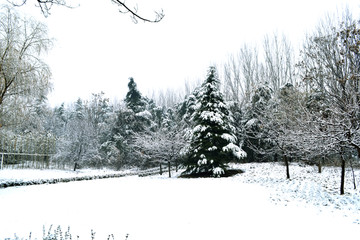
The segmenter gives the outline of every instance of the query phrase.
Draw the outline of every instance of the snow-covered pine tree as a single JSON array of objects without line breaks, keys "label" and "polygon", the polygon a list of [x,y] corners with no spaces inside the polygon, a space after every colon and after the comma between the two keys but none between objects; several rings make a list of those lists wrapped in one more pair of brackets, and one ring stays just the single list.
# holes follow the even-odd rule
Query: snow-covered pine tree
[{"label": "snow-covered pine tree", "polygon": [[235,129],[231,124],[232,118],[227,106],[220,91],[220,82],[218,78],[217,72],[215,67],[210,67],[207,78],[199,90],[197,101],[192,118],[194,125],[188,157],[185,163],[186,169],[183,175],[217,177],[225,175],[228,169],[227,163],[235,159],[241,159],[247,155],[240,147],[236,145],[237,139],[234,133]]},{"label": "snow-covered pine tree", "polygon": [[140,92],[138,91],[137,86],[133,78],[131,77],[130,76],[128,86],[129,90],[126,95],[125,101],[127,108],[131,109],[132,110],[136,113],[137,113],[144,110],[143,108],[145,104],[144,103]]}]

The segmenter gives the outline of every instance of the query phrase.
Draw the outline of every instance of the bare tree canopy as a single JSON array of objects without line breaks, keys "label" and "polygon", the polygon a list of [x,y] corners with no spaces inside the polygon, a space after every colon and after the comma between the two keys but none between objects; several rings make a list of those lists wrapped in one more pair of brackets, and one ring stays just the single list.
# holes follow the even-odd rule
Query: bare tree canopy
[{"label": "bare tree canopy", "polygon": [[[131,8],[124,2],[126,1],[115,0],[111,0],[111,2],[118,6],[120,12],[123,13],[130,13],[131,17],[134,22],[134,23],[138,23],[139,20],[145,22],[156,23],[161,21],[165,15],[162,10],[159,11],[155,11],[155,16],[153,19],[142,17],[142,16],[138,14],[138,8],[136,7]],[[50,15],[51,8],[55,5],[56,6],[63,6],[71,8],[74,7],[69,4],[66,0],[33,0],[37,2],[36,6],[40,8],[43,15],[46,17]],[[29,0],[7,0],[8,2],[14,6],[20,7],[21,6],[25,5]]]}]

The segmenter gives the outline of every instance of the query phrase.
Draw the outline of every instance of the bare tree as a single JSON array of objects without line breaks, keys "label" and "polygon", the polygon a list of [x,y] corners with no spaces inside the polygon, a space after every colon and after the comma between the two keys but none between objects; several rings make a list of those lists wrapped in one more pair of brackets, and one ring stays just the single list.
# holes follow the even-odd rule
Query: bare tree
[{"label": "bare tree", "polygon": [[327,25],[322,26],[314,36],[310,37],[304,47],[303,58],[299,65],[301,70],[302,77],[311,91],[323,96],[328,102],[328,106],[323,110],[319,112],[312,112],[312,121],[314,125],[323,126],[318,138],[323,138],[330,139],[340,157],[342,170],[340,193],[344,194],[345,167],[346,162],[345,153],[352,148],[356,150],[360,157],[360,126],[359,122],[360,110],[360,90],[359,86],[360,74],[360,30],[357,22],[352,20],[350,15],[346,15],[340,27],[336,27]]},{"label": "bare tree", "polygon": [[47,95],[51,88],[50,79],[51,74],[48,66],[41,59],[42,53],[47,51],[52,44],[52,40],[47,35],[47,30],[46,26],[32,19],[22,18],[10,7],[4,7],[0,13],[0,117],[3,122],[6,117],[8,121],[11,117],[7,113],[15,115],[36,103],[33,101]]},{"label": "bare tree", "polygon": [[[159,11],[155,11],[155,16],[153,19],[142,17],[138,12],[138,8],[136,7],[132,8],[128,6],[125,2],[126,1],[116,0],[112,0],[110,1],[119,7],[119,11],[122,13],[130,13],[133,21],[136,23],[140,20],[141,21],[154,23],[159,22],[162,20],[165,15],[163,11],[164,10]],[[53,6],[63,6],[67,7],[72,8],[73,6],[69,4],[67,0],[34,0],[37,4],[37,5],[41,10],[42,14],[46,17],[50,15],[51,10]],[[22,6],[26,4],[29,0],[6,0],[14,6]]]},{"label": "bare tree", "polygon": [[251,93],[255,85],[259,84],[260,65],[258,61],[258,53],[256,48],[251,48],[245,44],[237,55],[230,55],[228,62],[224,64],[224,94],[226,99],[231,101],[242,102],[249,102]]},{"label": "bare tree", "polygon": [[168,109],[173,107],[177,104],[183,99],[185,94],[184,93],[183,91],[175,90],[169,88],[165,90],[153,91],[151,99],[153,99],[158,106],[160,106],[164,107]]},{"label": "bare tree", "polygon": [[295,60],[293,48],[290,43],[284,35],[280,37],[276,34],[272,36],[266,35],[263,44],[262,51],[259,53],[256,47],[252,48],[245,44],[240,50],[238,54],[230,56],[228,62],[224,64],[224,93],[227,100],[243,103],[250,102],[254,90],[260,85],[266,83],[275,92],[276,92],[287,83],[295,84]]},{"label": "bare tree", "polygon": [[169,129],[163,128],[154,132],[136,133],[134,145],[137,153],[143,159],[143,166],[147,167],[160,165],[166,162],[173,164],[177,167],[179,163],[180,153],[185,145],[185,141],[183,136],[181,132],[174,129]]},{"label": "bare tree", "polygon": [[278,91],[281,87],[288,83],[295,84],[294,74],[295,72],[294,64],[295,62],[294,57],[294,53],[291,45],[284,35],[280,39],[278,35],[274,34],[273,37],[265,36],[263,45],[265,62],[264,61],[265,71],[265,79],[269,82],[270,86],[274,91]]},{"label": "bare tree", "polygon": [[289,161],[294,158],[299,154],[299,145],[303,144],[298,134],[298,118],[302,115],[301,108],[301,94],[292,84],[288,83],[278,91],[276,95],[265,103],[267,104],[257,104],[255,111],[256,120],[259,121],[257,125],[259,129],[255,129],[255,137],[263,142],[263,144],[251,145],[254,150],[260,153],[275,156],[280,155],[282,158],[286,167],[286,178],[290,179]]}]

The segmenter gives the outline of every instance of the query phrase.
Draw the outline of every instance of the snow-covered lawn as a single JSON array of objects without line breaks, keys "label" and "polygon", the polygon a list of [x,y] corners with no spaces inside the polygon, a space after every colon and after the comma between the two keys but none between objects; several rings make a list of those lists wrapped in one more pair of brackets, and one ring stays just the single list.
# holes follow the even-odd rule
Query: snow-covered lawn
[{"label": "snow-covered lawn", "polygon": [[290,165],[290,170],[291,180],[285,180],[285,166],[278,163],[263,163],[259,164],[249,164],[235,165],[234,167],[243,169],[245,173],[237,177],[244,183],[258,184],[264,186],[270,190],[270,200],[276,204],[286,206],[293,205],[299,207],[304,207],[311,206],[316,207],[318,211],[331,211],[341,215],[346,216],[355,223],[360,224],[360,169],[354,169],[357,189],[354,189],[353,180],[353,176],[350,168],[346,169],[345,195],[339,195],[340,189],[340,167],[323,167],[321,174],[317,173],[318,170],[316,166],[300,165],[296,163]]},{"label": "snow-covered lawn", "polygon": [[23,180],[23,181],[30,180],[46,179],[61,178],[74,177],[78,176],[82,176],[99,175],[113,173],[118,173],[118,171],[104,170],[93,170],[87,169],[74,171],[66,170],[45,169],[41,170],[33,169],[5,169],[0,171],[0,182],[14,181],[18,181]]},{"label": "snow-covered lawn", "polygon": [[74,236],[79,235],[81,239],[90,239],[91,228],[96,232],[96,239],[107,239],[108,234],[114,234],[115,239],[124,240],[128,233],[128,240],[166,240],[259,239],[357,239],[360,235],[360,226],[359,222],[360,210],[359,190],[352,190],[351,181],[346,188],[346,196],[339,196],[337,189],[338,174],[336,169],[326,168],[320,176],[313,167],[291,166],[292,180],[287,182],[284,177],[284,167],[278,164],[238,164],[246,173],[231,178],[215,179],[180,179],[163,176],[139,177],[135,176],[56,184],[5,188],[0,190],[0,239],[17,236],[26,237],[32,232],[32,239],[41,239],[44,225],[47,230],[52,224],[54,229],[60,224],[65,231],[69,225]]}]

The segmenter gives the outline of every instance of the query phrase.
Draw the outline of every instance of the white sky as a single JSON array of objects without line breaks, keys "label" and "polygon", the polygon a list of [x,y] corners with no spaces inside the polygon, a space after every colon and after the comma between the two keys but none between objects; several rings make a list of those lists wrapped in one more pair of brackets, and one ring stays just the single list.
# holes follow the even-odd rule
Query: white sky
[{"label": "white sky", "polygon": [[28,5],[17,10],[30,12],[48,25],[50,36],[56,39],[54,48],[48,53],[47,62],[52,69],[54,90],[49,97],[50,104],[54,106],[64,102],[71,102],[79,98],[88,99],[92,93],[105,92],[106,96],[112,98],[123,99],[127,91],[128,77],[134,77],[140,91],[146,95],[152,91],[183,88],[185,80],[190,81],[203,80],[210,65],[215,64],[221,65],[230,54],[236,54],[244,43],[261,43],[265,34],[283,33],[295,44],[299,44],[306,32],[311,32],[322,17],[327,13],[341,12],[347,4],[355,17],[359,17],[360,3],[354,0],[303,0],[299,1],[281,0],[224,0],[220,1],[210,0],[127,0],[126,3],[130,6],[138,5],[140,15],[151,18],[156,10],[164,9],[165,18],[158,24],[142,23],[134,24],[129,15],[121,14],[110,0],[78,0],[80,7],[73,9],[54,7],[49,17],[45,19],[40,13],[40,9],[33,9],[34,0],[28,0]]}]

